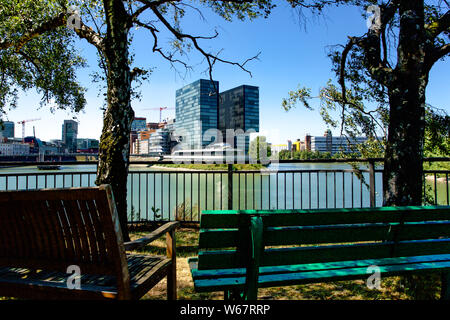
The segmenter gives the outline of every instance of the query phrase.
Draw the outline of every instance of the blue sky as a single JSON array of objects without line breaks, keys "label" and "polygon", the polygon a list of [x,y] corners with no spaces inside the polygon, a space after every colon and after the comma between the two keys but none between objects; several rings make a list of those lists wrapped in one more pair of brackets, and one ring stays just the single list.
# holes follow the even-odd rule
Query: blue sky
[{"label": "blue sky", "polygon": [[[275,144],[286,143],[286,140],[304,139],[305,134],[320,135],[327,129],[317,110],[317,101],[311,102],[316,111],[310,111],[300,106],[286,113],[281,107],[281,100],[288,96],[288,91],[296,89],[298,85],[311,88],[313,95],[334,76],[330,70],[331,64],[327,56],[327,46],[346,43],[347,36],[359,36],[367,31],[366,23],[359,9],[346,7],[329,9],[325,18],[317,18],[309,17],[306,27],[299,22],[298,15],[284,4],[280,4],[267,19],[258,19],[251,22],[234,21],[230,23],[223,20],[211,13],[205,12],[206,21],[202,21],[197,14],[188,14],[183,21],[183,31],[198,35],[211,35],[216,27],[220,35],[216,40],[200,42],[204,48],[216,51],[223,49],[221,57],[240,62],[261,52],[259,60],[252,61],[246,66],[252,73],[253,77],[234,66],[217,64],[214,70],[214,78],[220,82],[220,91],[226,90],[244,84],[260,86],[260,124],[261,134],[268,136],[269,141]],[[31,91],[21,95],[18,108],[8,112],[8,120],[16,122],[25,119],[41,118],[40,121],[31,122],[26,125],[26,135],[32,135],[34,126],[38,137],[44,140],[60,139],[63,120],[76,116],[80,122],[78,136],[99,139],[102,127],[102,98],[98,98],[98,89],[91,81],[90,75],[97,65],[94,48],[84,41],[78,41],[80,53],[88,60],[89,67],[78,71],[78,76],[82,84],[88,88],[87,97],[87,105],[83,113],[75,114],[68,111],[59,110],[52,114],[46,106],[39,110],[39,97]],[[171,68],[169,63],[151,51],[153,43],[151,35],[141,28],[136,33],[132,48],[136,56],[135,66],[155,68],[149,79],[141,88],[142,101],[131,101],[136,115],[147,117],[147,121],[159,121],[159,111],[142,110],[162,106],[175,107],[175,90],[200,78],[209,78],[205,71],[207,66],[199,55],[192,51],[187,58],[189,63],[196,67],[182,78]],[[450,112],[450,83],[449,79],[450,65],[449,60],[438,62],[431,72],[429,85],[427,91],[427,102]],[[161,26],[161,38],[159,42],[161,46],[169,41]],[[162,117],[174,117],[174,110],[165,110]],[[16,123],[16,137],[21,136],[21,126]],[[184,74],[183,66],[179,66],[179,71]]]}]

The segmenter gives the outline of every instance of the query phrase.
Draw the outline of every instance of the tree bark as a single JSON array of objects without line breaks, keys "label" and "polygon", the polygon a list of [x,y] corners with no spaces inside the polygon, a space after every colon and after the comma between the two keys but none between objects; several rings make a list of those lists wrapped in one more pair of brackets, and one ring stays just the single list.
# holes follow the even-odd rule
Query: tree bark
[{"label": "tree bark", "polygon": [[394,74],[394,78],[389,88],[390,116],[388,138],[385,157],[384,176],[383,180],[385,205],[420,205],[422,201],[423,169],[422,161],[423,157],[423,147],[425,124],[425,92],[428,81],[428,71],[425,64],[424,2],[419,0],[403,0],[399,6],[400,14],[399,44],[397,53],[398,62]]},{"label": "tree bark", "polygon": [[415,205],[421,205],[422,201],[423,169],[423,147],[425,124],[425,102],[424,89],[412,79],[409,83],[404,80],[399,80],[395,88],[389,93],[390,107],[390,117],[388,139],[385,157],[384,173],[385,205],[390,206]]},{"label": "tree bark", "polygon": [[[424,0],[401,0],[399,8],[400,19],[399,44],[397,54],[398,62],[395,70],[392,84],[388,87],[389,93],[390,113],[388,139],[386,149],[383,181],[385,206],[422,205],[423,171],[423,149],[425,126],[425,93],[428,82],[429,69],[426,64],[425,53],[426,41],[424,19]],[[436,284],[431,275],[410,275],[403,278],[407,287],[415,299],[434,299]]]},{"label": "tree bark", "polygon": [[107,107],[104,113],[104,121],[99,148],[99,163],[96,184],[111,184],[117,208],[124,241],[129,241],[127,221],[127,182],[129,162],[129,151],[131,124],[134,118],[134,112],[131,107],[130,97],[131,87],[131,78],[128,57],[128,29],[125,9],[122,0],[105,0],[104,4],[107,27],[107,34],[105,38],[105,53],[107,64]]}]

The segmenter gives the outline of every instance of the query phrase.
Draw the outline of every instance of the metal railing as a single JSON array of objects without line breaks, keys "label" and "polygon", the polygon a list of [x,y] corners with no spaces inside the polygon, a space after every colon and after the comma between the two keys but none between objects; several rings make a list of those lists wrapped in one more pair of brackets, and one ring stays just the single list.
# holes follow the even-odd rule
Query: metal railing
[{"label": "metal railing", "polygon": [[[231,164],[227,165],[227,170],[203,171],[196,170],[146,167],[169,162],[131,162],[128,179],[128,215],[130,223],[176,220],[187,222],[198,222],[200,213],[204,210],[241,209],[257,210],[269,209],[350,208],[383,206],[383,188],[382,183],[383,169],[375,166],[383,159],[353,159],[350,161],[357,164],[361,167],[357,170],[345,164],[350,160],[331,160],[281,161],[261,170],[234,171]],[[63,162],[55,163],[64,167],[61,171],[39,171],[33,167],[8,168],[6,173],[0,170],[0,190],[20,190],[50,188],[68,188],[95,185],[96,171],[96,162]],[[450,205],[449,198],[449,170],[425,170],[424,175],[424,195],[430,204]],[[322,165],[324,168],[290,168],[299,164],[306,166]],[[38,165],[27,163],[0,163],[1,165]],[[450,161],[449,157],[425,160],[428,161]]]}]

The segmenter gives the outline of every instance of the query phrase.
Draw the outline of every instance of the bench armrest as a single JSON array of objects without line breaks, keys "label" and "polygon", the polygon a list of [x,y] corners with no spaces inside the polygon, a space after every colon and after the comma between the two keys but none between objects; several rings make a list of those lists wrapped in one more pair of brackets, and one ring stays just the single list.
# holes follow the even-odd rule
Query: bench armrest
[{"label": "bench armrest", "polygon": [[163,225],[150,233],[144,237],[136,240],[135,241],[125,242],[124,245],[126,251],[129,251],[139,249],[145,246],[155,240],[159,238],[164,234],[168,232],[170,232],[178,227],[180,223],[179,221],[175,221],[173,222],[169,222]]}]

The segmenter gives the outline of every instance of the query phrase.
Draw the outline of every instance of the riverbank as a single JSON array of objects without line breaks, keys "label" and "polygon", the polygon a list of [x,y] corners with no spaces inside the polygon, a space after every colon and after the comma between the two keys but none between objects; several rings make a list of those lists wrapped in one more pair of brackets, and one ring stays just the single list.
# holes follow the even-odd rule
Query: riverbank
[{"label": "riverbank", "polygon": [[[179,171],[225,171],[229,168],[227,164],[158,164],[156,165],[148,165],[149,168],[156,169],[168,170]],[[258,164],[233,164],[233,171],[259,170],[265,170],[267,169],[264,165]]]}]

